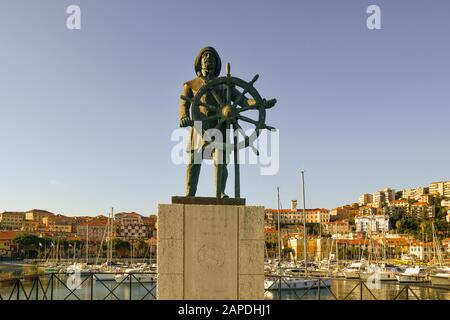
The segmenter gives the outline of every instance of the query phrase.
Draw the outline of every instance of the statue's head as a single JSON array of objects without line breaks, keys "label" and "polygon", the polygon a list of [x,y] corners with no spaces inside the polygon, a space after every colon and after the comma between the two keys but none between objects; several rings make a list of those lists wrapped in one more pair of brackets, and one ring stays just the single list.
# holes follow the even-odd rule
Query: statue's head
[{"label": "statue's head", "polygon": [[201,49],[196,58],[194,63],[195,69],[197,76],[209,76],[218,77],[220,73],[221,67],[221,60],[219,55],[216,50],[212,47],[206,47]]}]

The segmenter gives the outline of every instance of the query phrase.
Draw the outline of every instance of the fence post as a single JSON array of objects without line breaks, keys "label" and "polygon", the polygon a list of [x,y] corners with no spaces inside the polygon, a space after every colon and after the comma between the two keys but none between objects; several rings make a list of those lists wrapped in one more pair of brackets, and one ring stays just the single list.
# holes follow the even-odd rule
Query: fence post
[{"label": "fence post", "polygon": [[130,273],[129,276],[130,277],[129,282],[129,300],[132,300],[132,273]]},{"label": "fence post", "polygon": [[321,300],[321,292],[320,294],[321,288],[321,279],[319,276],[318,281],[318,300]]},{"label": "fence post", "polygon": [[17,288],[16,299],[19,300],[20,300],[20,279],[18,278],[17,277],[16,282]]},{"label": "fence post", "polygon": [[363,300],[363,282],[360,278],[360,300]]},{"label": "fence post", "polygon": [[93,300],[94,288],[94,275],[91,271],[90,274],[90,296],[91,300]]},{"label": "fence post", "polygon": [[54,279],[54,273],[51,273],[50,281],[50,285],[51,286],[50,288],[51,290],[50,295],[52,301],[53,299]]},{"label": "fence post", "polygon": [[[35,279],[36,287],[36,297],[35,295],[36,300],[38,300],[39,286],[39,275],[37,275]],[[31,292],[30,295],[31,297]]]},{"label": "fence post", "polygon": [[282,279],[280,274],[278,277],[279,282],[278,280],[278,300],[281,300],[282,296],[280,295],[282,295],[281,288],[281,283]]}]

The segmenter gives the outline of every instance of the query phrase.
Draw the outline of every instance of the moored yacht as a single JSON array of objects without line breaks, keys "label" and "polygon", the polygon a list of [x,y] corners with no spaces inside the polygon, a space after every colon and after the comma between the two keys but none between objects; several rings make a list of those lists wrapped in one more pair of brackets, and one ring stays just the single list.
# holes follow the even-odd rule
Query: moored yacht
[{"label": "moored yacht", "polygon": [[144,283],[151,283],[156,282],[157,278],[157,274],[153,274],[145,273],[146,271],[144,269],[140,268],[129,268],[124,270],[124,273],[116,274],[115,277],[115,281],[119,283],[127,283],[130,281],[133,283],[137,282]]},{"label": "moored yacht", "polygon": [[388,267],[384,265],[380,266],[372,266],[370,267],[366,270],[360,273],[360,278],[363,280],[373,279],[376,281],[397,281],[396,274],[400,271],[398,268],[394,267]]},{"label": "moored yacht", "polygon": [[115,277],[117,273],[121,272],[121,270],[119,267],[113,266],[111,262],[107,262],[103,264],[96,270],[94,280],[107,281],[115,281]]},{"label": "moored yacht", "polygon": [[65,273],[69,275],[75,273],[77,273],[81,275],[82,276],[90,275],[91,271],[91,270],[86,263],[74,263],[71,265],[67,266],[66,270],[65,268]]},{"label": "moored yacht", "polygon": [[406,269],[403,273],[400,273],[396,275],[398,282],[403,283],[417,283],[426,282],[428,281],[427,276],[426,270],[422,267],[416,266],[415,267],[411,267],[407,268]]},{"label": "moored yacht", "polygon": [[280,278],[276,278],[266,279],[264,282],[264,289],[267,290],[303,290],[323,288],[331,286],[331,279],[315,279],[301,278],[287,277],[281,279],[281,286],[280,283]]},{"label": "moored yacht", "polygon": [[450,267],[445,267],[443,268],[438,270],[437,273],[430,275],[430,278],[432,285],[437,286],[450,286]]},{"label": "moored yacht", "polygon": [[358,263],[352,263],[343,271],[345,279],[358,279],[360,278],[360,274],[362,270],[362,263],[360,262],[356,262]]}]

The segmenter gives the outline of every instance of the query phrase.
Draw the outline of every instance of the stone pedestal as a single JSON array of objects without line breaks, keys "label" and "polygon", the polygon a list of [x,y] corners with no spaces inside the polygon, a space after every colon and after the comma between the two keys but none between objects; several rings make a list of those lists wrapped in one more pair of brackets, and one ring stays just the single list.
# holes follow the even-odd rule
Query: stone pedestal
[{"label": "stone pedestal", "polygon": [[225,299],[264,299],[264,208],[260,206],[226,205],[214,204],[210,205],[188,204],[160,204],[158,208],[158,251],[157,255],[158,267],[157,299],[182,299],[189,300],[204,299],[208,300]]}]

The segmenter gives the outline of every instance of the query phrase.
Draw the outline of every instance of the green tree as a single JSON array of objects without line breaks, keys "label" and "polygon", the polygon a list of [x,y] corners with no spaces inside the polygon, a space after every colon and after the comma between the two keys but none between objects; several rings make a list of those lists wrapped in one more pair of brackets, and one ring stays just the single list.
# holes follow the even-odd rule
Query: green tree
[{"label": "green tree", "polygon": [[22,253],[22,257],[29,258],[36,258],[38,253],[39,240],[41,240],[37,236],[30,234],[18,234],[12,241],[13,243],[18,245],[23,254]]},{"label": "green tree", "polygon": [[149,249],[149,245],[143,240],[145,239],[138,239],[133,242],[134,249],[134,253],[135,257],[145,257]]},{"label": "green tree", "polygon": [[117,257],[121,258],[125,257],[130,256],[130,249],[131,247],[129,242],[119,238],[116,238],[112,239],[112,247],[115,252]]},{"label": "green tree", "polygon": [[283,247],[282,253],[283,257],[288,258],[290,255],[291,252],[294,257],[295,257],[295,250],[293,248],[285,247],[284,249]]}]

